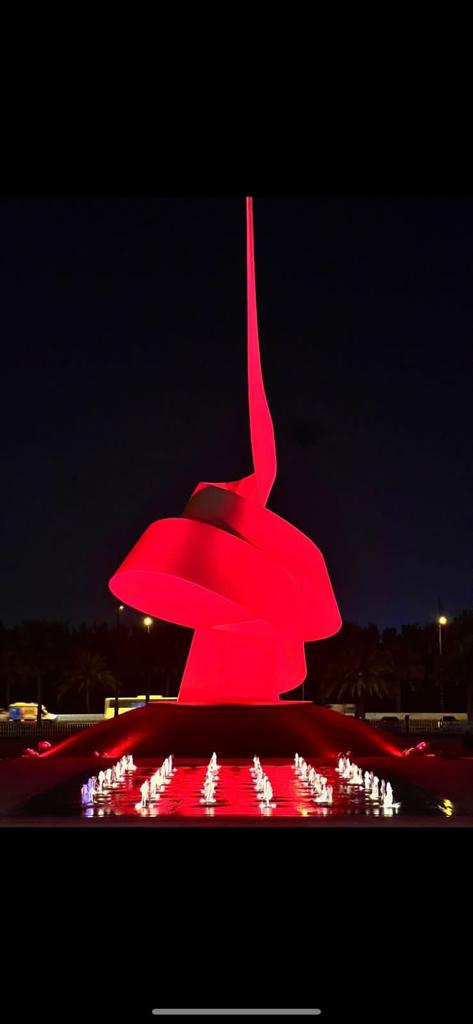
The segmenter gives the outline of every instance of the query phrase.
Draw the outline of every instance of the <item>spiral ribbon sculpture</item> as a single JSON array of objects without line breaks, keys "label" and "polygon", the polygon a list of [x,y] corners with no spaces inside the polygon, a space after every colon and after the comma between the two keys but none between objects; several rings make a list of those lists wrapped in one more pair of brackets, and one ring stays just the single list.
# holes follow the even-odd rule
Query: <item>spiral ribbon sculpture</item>
[{"label": "spiral ribbon sculpture", "polygon": [[276,475],[276,454],[273,425],[264,388],[260,359],[256,299],[252,199],[246,199],[247,236],[247,325],[249,416],[254,472],[238,481],[223,483],[198,483],[181,516],[151,523],[109,582],[111,592],[122,602],[152,616],[195,629],[177,700],[187,704],[278,703],[280,694],[297,687],[306,677],[304,642],[330,636],[340,629],[341,618],[321,551],[302,533],[265,507]]}]

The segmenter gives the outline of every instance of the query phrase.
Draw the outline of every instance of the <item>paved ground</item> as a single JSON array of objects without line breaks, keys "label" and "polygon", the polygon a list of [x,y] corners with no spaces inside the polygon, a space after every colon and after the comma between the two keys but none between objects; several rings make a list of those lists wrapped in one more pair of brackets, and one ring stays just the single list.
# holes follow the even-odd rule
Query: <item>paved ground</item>
[{"label": "paved ground", "polygon": [[[473,816],[460,816],[447,818],[443,816],[435,817],[418,816],[412,815],[394,819],[380,818],[315,818],[309,819],[280,817],[273,819],[240,818],[210,819],[163,817],[159,819],[139,818],[132,819],[108,818],[94,818],[87,821],[87,828],[193,828],[279,828],[381,828],[427,828],[431,829],[444,828],[473,828]],[[28,817],[16,818],[0,818],[0,828],[71,828],[84,827],[84,821],[80,818],[50,818],[46,816],[39,818]]]}]

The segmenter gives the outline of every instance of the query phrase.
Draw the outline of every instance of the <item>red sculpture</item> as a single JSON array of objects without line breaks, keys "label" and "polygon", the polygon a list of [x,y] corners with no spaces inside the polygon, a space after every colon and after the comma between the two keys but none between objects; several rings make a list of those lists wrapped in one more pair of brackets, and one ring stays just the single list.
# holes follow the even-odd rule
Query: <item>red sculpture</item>
[{"label": "red sculpture", "polygon": [[248,388],[251,441],[254,471],[243,479],[228,483],[199,483],[180,517],[154,522],[145,532],[110,581],[109,587],[118,600],[147,614],[195,629],[178,699],[185,704],[279,703],[279,695],[302,683],[306,674],[304,642],[321,639],[339,631],[341,620],[323,557],[318,548],[303,534],[265,507],[276,475],[276,456],[273,426],[263,384],[260,359],[256,301],[252,199],[247,199]]}]

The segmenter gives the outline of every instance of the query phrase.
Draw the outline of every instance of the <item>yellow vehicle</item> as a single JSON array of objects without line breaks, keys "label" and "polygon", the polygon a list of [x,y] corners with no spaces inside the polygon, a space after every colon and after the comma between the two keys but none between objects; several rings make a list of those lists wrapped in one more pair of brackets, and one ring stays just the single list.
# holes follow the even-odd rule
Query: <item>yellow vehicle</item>
[{"label": "yellow vehicle", "polygon": [[[118,714],[122,714],[134,709],[144,706],[146,699],[146,695],[141,695],[134,697],[123,697],[119,696],[118,701]],[[115,697],[106,697],[104,705],[104,718],[107,719],[115,716]],[[165,701],[169,702],[176,701],[178,697],[165,697],[161,695],[150,695],[149,702],[158,702]]]},{"label": "yellow vehicle", "polygon": [[[26,723],[37,721],[38,704],[34,702],[17,702],[9,705],[9,721],[18,721]],[[41,704],[41,717],[42,721],[56,721],[57,715],[49,712],[45,706]]]}]

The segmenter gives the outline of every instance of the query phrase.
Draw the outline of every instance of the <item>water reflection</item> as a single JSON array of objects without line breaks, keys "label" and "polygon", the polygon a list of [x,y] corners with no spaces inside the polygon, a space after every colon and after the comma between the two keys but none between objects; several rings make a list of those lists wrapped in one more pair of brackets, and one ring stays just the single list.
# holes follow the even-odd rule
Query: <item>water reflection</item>
[{"label": "water reflection", "polygon": [[[372,794],[359,784],[352,785],[341,779],[334,766],[323,764],[316,766],[333,789],[333,802],[324,806],[315,802],[309,786],[304,786],[295,776],[290,763],[266,763],[274,792],[274,803],[271,807],[258,801],[254,788],[248,778],[248,763],[222,765],[220,770],[217,803],[213,806],[201,805],[201,791],[205,781],[206,765],[180,765],[178,771],[171,776],[159,799],[159,807],[151,802],[144,805],[140,799],[143,783],[150,778],[156,765],[147,761],[143,766],[137,766],[133,776],[117,786],[106,790],[95,805],[81,807],[84,819],[96,817],[102,819],[116,816],[152,819],[171,817],[212,819],[225,818],[316,819],[358,815],[390,819],[400,812],[399,803],[387,808],[372,798]],[[453,814],[453,806],[448,800],[441,805],[436,804],[437,814],[441,810],[446,816]],[[406,805],[403,790],[403,812]],[[419,814],[419,802],[414,811]]]}]

